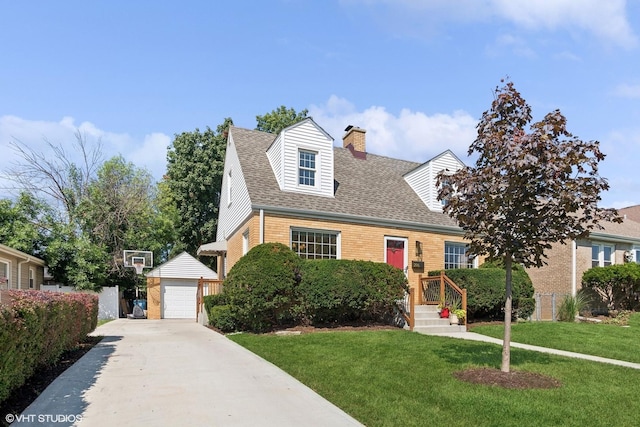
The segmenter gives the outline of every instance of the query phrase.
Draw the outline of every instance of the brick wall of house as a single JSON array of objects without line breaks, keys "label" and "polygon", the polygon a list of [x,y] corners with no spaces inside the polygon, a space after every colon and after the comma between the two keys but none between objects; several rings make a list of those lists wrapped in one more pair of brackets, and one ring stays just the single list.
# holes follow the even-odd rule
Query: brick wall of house
[{"label": "brick wall of house", "polygon": [[[431,270],[443,269],[444,265],[444,249],[445,241],[456,242],[464,242],[463,238],[458,236],[381,227],[368,225],[348,224],[330,221],[321,221],[295,218],[279,215],[265,215],[265,242],[280,242],[290,247],[290,227],[295,227],[327,231],[337,231],[341,233],[341,259],[358,259],[379,262],[384,262],[385,256],[385,237],[408,238],[409,268],[408,276],[411,286],[416,286],[419,274],[425,274]],[[241,226],[238,230],[227,242],[227,272],[229,272],[234,264],[242,255],[242,235],[248,228],[250,239],[250,248],[259,244],[259,216],[256,214]],[[413,260],[424,260],[424,271],[415,271],[410,267]],[[421,259],[416,256],[416,241],[422,242],[422,255]]]}]

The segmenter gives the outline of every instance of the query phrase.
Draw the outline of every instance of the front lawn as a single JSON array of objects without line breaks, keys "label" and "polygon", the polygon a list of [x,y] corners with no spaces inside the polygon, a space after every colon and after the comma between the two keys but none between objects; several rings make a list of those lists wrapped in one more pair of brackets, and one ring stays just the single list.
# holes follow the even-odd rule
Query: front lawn
[{"label": "front lawn", "polygon": [[401,330],[368,332],[329,332],[287,336],[242,334],[228,337],[280,367],[368,426],[414,426],[435,425],[458,426],[536,426],[635,425],[640,408],[640,371],[608,365],[516,349],[512,349],[512,369],[540,373],[558,379],[562,384],[561,388],[547,389],[514,390],[491,386],[469,384],[455,378],[452,373],[470,367],[500,367],[501,347],[493,344],[422,335]]},{"label": "front lawn", "polygon": [[[579,323],[569,322],[536,322],[512,324],[511,341],[521,343],[587,354],[632,362],[640,363],[640,313],[634,313],[630,318],[628,327],[606,324]],[[474,327],[471,325],[470,331],[493,337],[502,339],[504,335],[504,328],[500,325],[491,325]]]}]

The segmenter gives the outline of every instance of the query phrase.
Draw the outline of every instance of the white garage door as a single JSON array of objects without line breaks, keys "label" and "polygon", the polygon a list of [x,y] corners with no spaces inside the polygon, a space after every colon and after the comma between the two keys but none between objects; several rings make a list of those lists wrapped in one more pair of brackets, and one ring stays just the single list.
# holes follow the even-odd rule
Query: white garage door
[{"label": "white garage door", "polygon": [[162,317],[166,319],[196,319],[196,303],[197,281],[191,280],[161,279],[161,283],[163,290],[163,313]]}]

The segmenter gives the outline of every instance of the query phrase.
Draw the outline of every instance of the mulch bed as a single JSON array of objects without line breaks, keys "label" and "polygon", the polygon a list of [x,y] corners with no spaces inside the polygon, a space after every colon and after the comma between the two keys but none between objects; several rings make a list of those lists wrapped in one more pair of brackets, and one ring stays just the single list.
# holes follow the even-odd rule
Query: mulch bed
[{"label": "mulch bed", "polygon": [[99,337],[88,336],[73,349],[63,353],[57,363],[41,367],[20,387],[12,392],[7,400],[0,402],[0,422],[2,426],[8,425],[4,417],[8,414],[19,415],[60,375],[77,361],[87,352],[103,339]]},{"label": "mulch bed", "polygon": [[561,387],[562,383],[554,378],[533,372],[517,371],[513,371],[505,373],[498,369],[488,368],[470,368],[462,371],[455,372],[454,376],[460,380],[471,383],[495,386],[510,389],[548,389]]}]

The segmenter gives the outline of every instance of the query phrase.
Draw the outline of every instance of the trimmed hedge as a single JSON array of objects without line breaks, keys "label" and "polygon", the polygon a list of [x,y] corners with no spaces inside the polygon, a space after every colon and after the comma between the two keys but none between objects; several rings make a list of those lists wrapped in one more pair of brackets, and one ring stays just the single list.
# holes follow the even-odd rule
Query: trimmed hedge
[{"label": "trimmed hedge", "polygon": [[6,399],[12,390],[22,385],[35,371],[39,366],[56,362],[64,351],[72,349],[97,326],[98,302],[97,295],[78,293],[58,293],[54,292],[9,290],[9,295],[12,300],[10,304],[0,305],[0,378],[0,401]]},{"label": "trimmed hedge", "polygon": [[394,313],[396,301],[403,298],[407,281],[402,271],[387,264],[367,261],[337,260],[307,260],[304,265],[300,291],[302,302],[302,314],[305,321],[315,324],[338,323],[358,321],[384,321],[392,317]]},{"label": "trimmed hedge", "polygon": [[[506,273],[504,269],[488,266],[475,269],[448,269],[444,273],[455,282],[458,286],[467,290],[467,315],[469,320],[488,319],[504,319],[504,306],[506,298]],[[519,266],[514,266],[512,273],[512,295],[513,315],[522,318],[527,318],[533,313],[535,306],[533,285],[526,271]],[[429,275],[440,275],[440,270],[429,272]]]},{"label": "trimmed hedge", "polygon": [[345,260],[303,260],[286,246],[278,243],[266,243],[253,248],[235,264],[224,283],[222,294],[205,297],[204,301],[211,325],[225,332],[236,330],[264,331],[283,325],[340,323],[358,321],[383,321],[392,319],[396,301],[402,298],[407,287],[406,278],[400,270],[383,263]]}]

